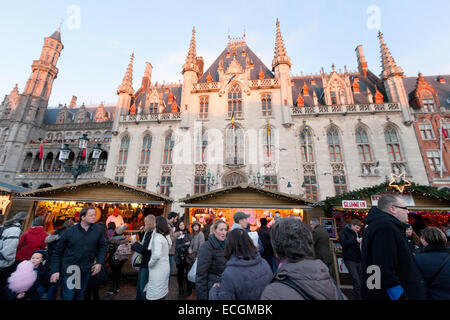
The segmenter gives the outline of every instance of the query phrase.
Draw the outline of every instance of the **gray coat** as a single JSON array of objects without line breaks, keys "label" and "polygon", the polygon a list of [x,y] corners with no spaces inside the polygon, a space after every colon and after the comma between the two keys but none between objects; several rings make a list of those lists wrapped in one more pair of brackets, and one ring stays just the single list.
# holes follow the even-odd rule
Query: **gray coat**
[{"label": "gray coat", "polygon": [[[275,279],[279,279],[281,280],[287,278],[294,282],[315,300],[338,300],[338,295],[337,288],[330,276],[328,268],[321,260],[313,260],[305,259],[295,263],[288,263],[280,267],[275,275]],[[273,282],[266,287],[261,296],[261,300],[305,300],[297,291],[282,283]]]},{"label": "gray coat", "polygon": [[14,224],[5,228],[2,234],[0,241],[0,268],[3,268],[11,266],[15,260],[17,248],[19,241],[20,236],[22,232],[20,223],[14,223]]},{"label": "gray coat", "polygon": [[205,242],[205,238],[203,232],[201,231],[199,231],[193,238],[190,244],[189,249],[191,249],[196,256],[198,252],[198,251],[203,243]]},{"label": "gray coat", "polygon": [[315,255],[316,259],[320,259],[321,260],[326,264],[331,264],[332,262],[332,257],[330,249],[329,236],[328,232],[321,226],[319,225],[314,228],[313,233],[313,238]]}]

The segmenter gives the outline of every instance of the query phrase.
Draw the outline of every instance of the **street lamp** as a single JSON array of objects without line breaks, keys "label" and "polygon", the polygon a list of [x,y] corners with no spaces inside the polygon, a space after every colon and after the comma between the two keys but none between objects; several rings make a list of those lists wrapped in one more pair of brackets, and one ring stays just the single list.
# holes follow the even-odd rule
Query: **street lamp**
[{"label": "street lamp", "polygon": [[264,181],[260,178],[262,178],[259,169],[257,173],[255,177],[255,175],[253,175],[253,185],[260,187],[263,187],[264,185]]},{"label": "street lamp", "polygon": [[215,180],[215,176],[210,173],[212,172],[208,171],[208,173],[205,177],[204,175],[203,178],[205,181],[206,186],[209,192],[211,187],[216,185]]},{"label": "street lamp", "polygon": [[[91,165],[87,164],[87,157],[88,159],[87,151],[88,143],[89,139],[87,138],[87,134],[83,134],[79,141],[79,149],[86,150],[85,159],[85,163],[82,163],[82,157],[78,157],[77,167],[72,166],[64,165],[64,172],[70,172],[74,177],[74,183],[75,183],[79,175],[86,172],[90,171]],[[67,144],[63,144],[65,145],[60,149],[60,153],[59,160],[64,164],[69,158],[72,151]],[[93,152],[92,159],[97,160],[99,159],[103,150],[101,147],[101,144],[97,144],[97,146],[93,148]]]}]

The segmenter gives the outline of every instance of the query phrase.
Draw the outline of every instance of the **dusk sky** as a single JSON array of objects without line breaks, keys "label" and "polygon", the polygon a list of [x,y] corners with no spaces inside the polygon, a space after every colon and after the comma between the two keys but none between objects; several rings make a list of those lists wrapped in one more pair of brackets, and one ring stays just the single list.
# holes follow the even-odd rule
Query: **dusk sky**
[{"label": "dusk sky", "polygon": [[254,53],[271,69],[275,43],[276,19],[280,19],[280,27],[287,51],[292,63],[291,74],[310,73],[318,74],[322,66],[329,73],[332,63],[343,70],[345,65],[351,70],[357,70],[355,47],[362,43],[369,68],[376,74],[380,74],[380,52],[377,31],[381,29],[384,39],[396,62],[408,76],[416,76],[418,72],[428,75],[450,74],[450,0],[413,1],[409,0],[385,1],[333,1],[329,0],[305,1],[277,1],[271,0],[249,1],[117,1],[63,1],[40,0],[36,1],[2,1],[0,25],[0,36],[2,43],[0,54],[0,99],[10,92],[17,82],[21,93],[30,74],[32,61],[39,59],[44,37],[50,36],[58,27],[63,19],[61,30],[64,49],[58,63],[59,73],[54,83],[49,105],[54,106],[70,102],[72,95],[78,96],[78,103],[97,104],[103,101],[109,104],[115,104],[117,100],[116,91],[124,75],[131,53],[135,52],[134,77],[134,90],[139,88],[147,60],[153,65],[152,82],[177,82],[182,79],[181,70],[187,54],[193,25],[196,30],[197,54],[205,59],[205,71],[226,46],[228,34],[232,37],[241,37],[245,30],[247,43]]}]

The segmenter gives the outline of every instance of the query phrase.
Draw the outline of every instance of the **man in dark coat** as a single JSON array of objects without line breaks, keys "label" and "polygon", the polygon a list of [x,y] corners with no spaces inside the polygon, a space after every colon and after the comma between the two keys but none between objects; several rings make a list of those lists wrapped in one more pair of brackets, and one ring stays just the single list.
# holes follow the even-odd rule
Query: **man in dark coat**
[{"label": "man in dark coat", "polygon": [[103,228],[99,225],[95,225],[95,209],[92,207],[84,207],[80,213],[80,223],[70,228],[63,233],[58,243],[52,258],[51,273],[51,282],[56,283],[62,275],[62,300],[83,300],[84,293],[90,277],[99,273],[104,262],[107,249],[107,245]]},{"label": "man in dark coat", "polygon": [[261,218],[260,220],[261,226],[257,231],[264,250],[261,256],[268,262],[270,267],[271,267],[273,273],[277,272],[276,271],[276,266],[274,258],[274,254],[271,242],[270,231],[270,230],[267,226],[268,222],[266,218]]},{"label": "man in dark coat", "polygon": [[361,228],[361,221],[357,219],[353,219],[350,225],[347,225],[341,232],[339,236],[339,240],[342,246],[342,258],[346,267],[349,271],[353,284],[353,294],[356,300],[361,300],[361,287],[360,283],[361,263],[361,253],[360,246],[361,238],[358,234]]},{"label": "man in dark coat", "polygon": [[[408,210],[404,201],[396,195],[383,195],[378,202],[378,207],[372,207],[364,221],[367,226],[362,241],[362,262],[361,266],[362,298],[373,300],[396,300],[400,299],[417,300],[425,298],[425,288],[408,246],[406,239],[405,231],[408,226]],[[374,267],[375,266],[375,271],[371,271]]]},{"label": "man in dark coat", "polygon": [[332,257],[330,249],[329,235],[327,231],[321,226],[319,221],[316,217],[310,220],[310,225],[313,231],[313,243],[315,254],[315,258],[323,261],[328,267],[331,275],[332,275]]}]

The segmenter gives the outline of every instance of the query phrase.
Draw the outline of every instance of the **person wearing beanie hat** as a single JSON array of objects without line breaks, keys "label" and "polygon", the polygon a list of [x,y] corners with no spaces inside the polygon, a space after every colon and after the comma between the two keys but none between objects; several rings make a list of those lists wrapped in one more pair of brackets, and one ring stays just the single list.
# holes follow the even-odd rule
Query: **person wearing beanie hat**
[{"label": "person wearing beanie hat", "polygon": [[18,247],[17,245],[16,262],[17,264],[25,260],[29,260],[34,252],[39,249],[45,249],[46,245],[45,239],[46,239],[48,235],[43,227],[43,219],[40,215],[33,220],[33,226],[28,230],[20,237]]}]

